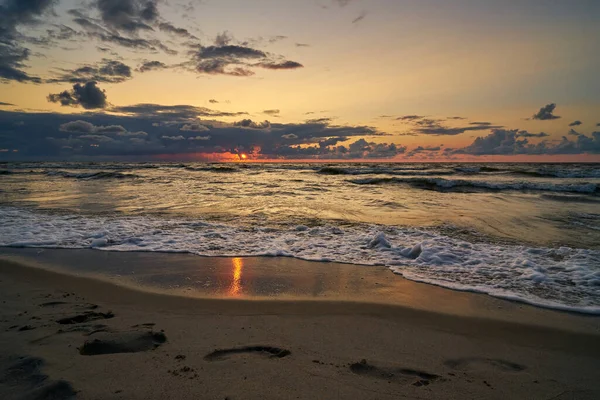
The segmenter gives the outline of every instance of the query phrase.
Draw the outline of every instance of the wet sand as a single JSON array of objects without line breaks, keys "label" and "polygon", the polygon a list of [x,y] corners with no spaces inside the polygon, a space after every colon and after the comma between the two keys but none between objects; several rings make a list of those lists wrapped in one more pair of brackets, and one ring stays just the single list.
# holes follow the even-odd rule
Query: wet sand
[{"label": "wet sand", "polygon": [[[470,293],[462,293],[407,281],[380,267],[367,268],[336,264],[304,263],[291,259],[217,259],[178,255],[120,254],[95,251],[42,251],[32,249],[3,251],[0,258],[0,399],[49,399],[74,397],[84,399],[279,399],[283,398],[422,399],[589,399],[600,398],[600,318],[550,311]],[[168,279],[157,272],[166,266],[172,274]],[[101,267],[113,272],[100,275]]]}]

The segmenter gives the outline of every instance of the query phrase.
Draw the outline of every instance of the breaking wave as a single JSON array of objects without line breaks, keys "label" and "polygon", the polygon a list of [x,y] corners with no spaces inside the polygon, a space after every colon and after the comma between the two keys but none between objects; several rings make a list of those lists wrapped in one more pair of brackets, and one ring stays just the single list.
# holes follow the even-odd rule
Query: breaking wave
[{"label": "breaking wave", "polygon": [[452,179],[436,178],[393,178],[370,178],[350,180],[349,182],[359,185],[402,184],[406,184],[418,188],[433,190],[457,190],[474,189],[494,191],[502,191],[506,190],[517,191],[535,191],[568,192],[593,194],[600,191],[598,185],[594,183],[555,183],[528,181],[510,182],[500,182]]},{"label": "breaking wave", "polygon": [[[22,247],[73,248],[89,248],[113,251],[183,252],[206,256],[284,256],[315,261],[327,261],[367,265],[383,265],[406,278],[459,290],[473,291],[552,308],[600,315],[600,250],[580,249],[566,247],[552,248],[480,242],[474,243],[431,230],[367,224],[347,226],[325,225],[313,227],[303,225],[277,226],[235,226],[196,220],[142,216],[128,217],[109,217],[53,214],[30,211],[12,207],[2,207],[0,214],[0,246]],[[590,221],[598,216],[585,216]]]}]

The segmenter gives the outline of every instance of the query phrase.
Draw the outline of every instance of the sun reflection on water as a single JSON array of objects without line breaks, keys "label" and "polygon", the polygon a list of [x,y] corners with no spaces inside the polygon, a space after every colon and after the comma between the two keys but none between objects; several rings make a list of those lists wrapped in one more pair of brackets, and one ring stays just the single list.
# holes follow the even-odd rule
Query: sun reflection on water
[{"label": "sun reflection on water", "polygon": [[241,276],[242,276],[243,262],[242,258],[233,258],[232,261],[233,271],[232,278],[232,282],[228,292],[229,295],[234,297],[240,295],[242,291]]}]

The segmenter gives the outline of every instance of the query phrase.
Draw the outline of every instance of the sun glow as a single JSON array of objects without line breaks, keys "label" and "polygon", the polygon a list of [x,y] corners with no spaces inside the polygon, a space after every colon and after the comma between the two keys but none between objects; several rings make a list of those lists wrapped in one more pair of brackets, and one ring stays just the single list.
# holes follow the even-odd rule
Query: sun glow
[{"label": "sun glow", "polygon": [[233,268],[232,273],[232,282],[229,289],[228,294],[233,297],[239,296],[241,294],[242,288],[241,280],[243,267],[243,262],[241,258],[232,258],[232,265]]},{"label": "sun glow", "polygon": [[242,160],[246,160],[248,158],[247,154],[242,153],[241,155],[240,153],[240,157]]}]

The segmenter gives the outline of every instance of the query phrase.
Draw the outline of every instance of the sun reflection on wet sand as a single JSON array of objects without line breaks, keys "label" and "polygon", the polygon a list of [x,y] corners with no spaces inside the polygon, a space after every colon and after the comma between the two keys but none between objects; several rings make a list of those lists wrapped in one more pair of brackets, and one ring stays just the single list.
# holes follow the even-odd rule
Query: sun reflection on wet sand
[{"label": "sun reflection on wet sand", "polygon": [[232,282],[227,295],[234,297],[241,295],[242,289],[241,279],[243,266],[243,258],[233,258],[232,261],[233,271],[232,278]]}]

